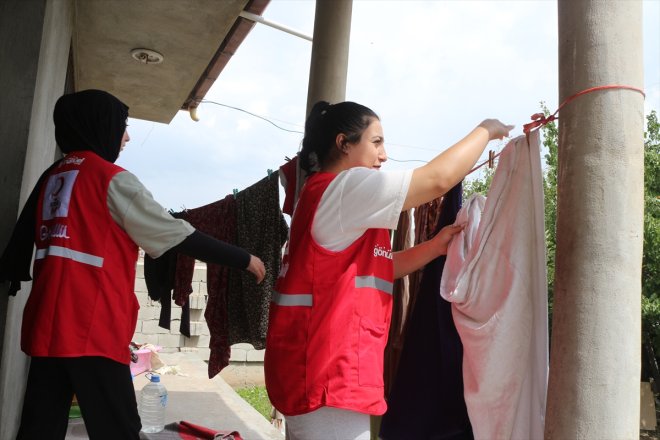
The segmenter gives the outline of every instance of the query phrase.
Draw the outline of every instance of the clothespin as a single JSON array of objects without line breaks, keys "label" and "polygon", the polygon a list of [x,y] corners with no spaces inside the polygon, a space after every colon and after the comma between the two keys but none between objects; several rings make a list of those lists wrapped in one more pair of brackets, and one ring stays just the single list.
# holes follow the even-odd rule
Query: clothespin
[{"label": "clothespin", "polygon": [[270,177],[273,171],[272,169],[267,169],[267,176]]},{"label": "clothespin", "polygon": [[232,190],[233,194],[235,200],[236,198],[238,193],[238,189],[235,188]]},{"label": "clothespin", "polygon": [[495,153],[494,150],[489,150],[488,167],[488,168],[492,169],[494,166]]}]

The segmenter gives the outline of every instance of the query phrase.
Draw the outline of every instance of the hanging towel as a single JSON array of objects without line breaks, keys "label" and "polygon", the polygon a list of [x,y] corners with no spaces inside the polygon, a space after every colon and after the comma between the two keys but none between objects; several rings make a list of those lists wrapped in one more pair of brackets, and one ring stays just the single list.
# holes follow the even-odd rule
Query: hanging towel
[{"label": "hanging towel", "polygon": [[543,440],[548,364],[547,284],[544,221],[544,210],[539,135],[537,131],[530,134],[529,145],[524,135],[512,140],[503,151],[486,200],[481,195],[470,199],[459,214],[457,222],[467,222],[466,228],[453,239],[449,248],[441,286],[441,296],[452,303],[453,317],[463,345],[463,372],[466,404],[476,439]]},{"label": "hanging towel", "polygon": [[[462,362],[462,346],[451,316],[451,305],[439,296],[440,281],[446,257],[442,255],[425,266],[412,313],[406,325],[405,339],[396,374],[387,400],[388,408],[382,419],[380,437],[385,440],[433,439],[454,440],[465,440],[473,438],[463,395]],[[435,232],[445,226],[453,223],[462,201],[462,185],[459,184],[447,193],[443,201]]]}]

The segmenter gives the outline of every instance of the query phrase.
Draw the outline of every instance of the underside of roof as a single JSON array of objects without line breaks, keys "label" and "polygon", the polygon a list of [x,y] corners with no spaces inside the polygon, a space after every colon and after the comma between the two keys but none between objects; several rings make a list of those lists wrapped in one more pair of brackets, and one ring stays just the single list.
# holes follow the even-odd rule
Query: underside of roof
[{"label": "underside of roof", "polygon": [[[239,15],[244,10],[258,15],[262,14],[270,0],[76,0],[72,44],[75,91],[94,88],[107,90],[129,105],[131,117],[159,122],[169,123],[180,109],[195,107],[204,96],[251,29],[255,24]],[[154,52],[137,51],[135,59],[131,53],[136,49],[147,49]],[[156,62],[161,54],[163,62]]]}]

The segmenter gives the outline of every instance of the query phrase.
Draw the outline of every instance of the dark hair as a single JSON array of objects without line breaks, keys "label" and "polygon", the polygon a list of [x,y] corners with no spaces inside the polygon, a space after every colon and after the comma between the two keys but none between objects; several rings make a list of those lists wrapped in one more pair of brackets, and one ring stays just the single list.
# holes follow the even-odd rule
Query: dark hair
[{"label": "dark hair", "polygon": [[330,105],[327,101],[319,101],[312,108],[305,124],[305,133],[300,154],[300,160],[301,168],[309,174],[313,171],[316,165],[322,166],[336,158],[339,152],[335,147],[335,141],[338,134],[344,134],[348,142],[357,143],[366,129],[374,119],[379,119],[378,115],[367,107],[357,103],[348,101]]}]

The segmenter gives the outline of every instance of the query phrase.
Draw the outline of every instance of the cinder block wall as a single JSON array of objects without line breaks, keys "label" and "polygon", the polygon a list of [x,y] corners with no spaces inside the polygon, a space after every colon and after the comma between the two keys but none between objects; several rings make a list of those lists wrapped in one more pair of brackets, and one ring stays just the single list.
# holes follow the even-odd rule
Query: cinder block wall
[{"label": "cinder block wall", "polygon": [[[186,337],[180,333],[179,329],[181,318],[181,308],[171,301],[171,315],[170,330],[158,326],[161,309],[161,303],[149,298],[144,275],[143,253],[141,250],[136,272],[135,290],[140,306],[135,332],[132,341],[138,344],[150,343],[162,347],[161,352],[196,352],[203,360],[208,360],[210,352],[209,346],[210,338],[209,330],[204,317],[204,313],[208,299],[207,286],[206,263],[196,262],[192,283],[193,291],[189,297],[190,305],[190,324],[191,338]],[[231,347],[230,365],[221,372],[222,377],[232,386],[244,386],[263,383],[263,362],[264,350],[255,350],[251,344],[236,344]]]},{"label": "cinder block wall", "polygon": [[155,301],[149,298],[144,275],[144,265],[142,254],[137,265],[135,285],[135,293],[138,299],[140,306],[133,342],[140,344],[150,343],[162,347],[162,352],[194,351],[199,353],[203,359],[208,359],[210,335],[208,327],[203,316],[207,300],[206,279],[206,265],[202,263],[196,264],[192,283],[193,291],[189,298],[190,304],[190,338],[184,336],[179,331],[182,309],[171,300],[171,313],[170,330],[158,326],[161,309],[160,301]]}]

